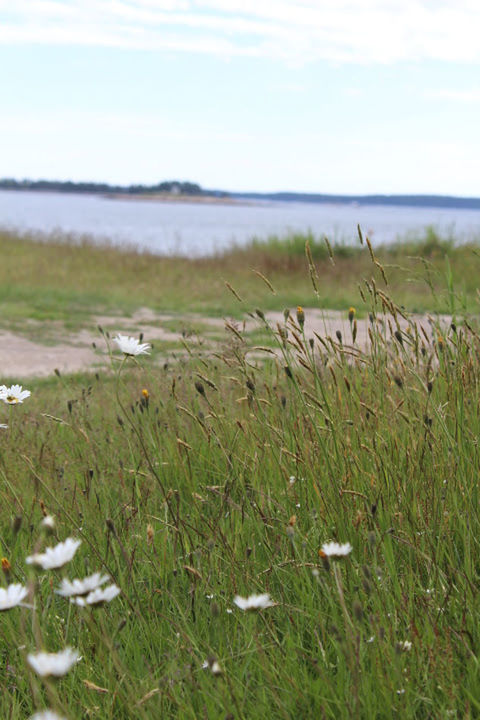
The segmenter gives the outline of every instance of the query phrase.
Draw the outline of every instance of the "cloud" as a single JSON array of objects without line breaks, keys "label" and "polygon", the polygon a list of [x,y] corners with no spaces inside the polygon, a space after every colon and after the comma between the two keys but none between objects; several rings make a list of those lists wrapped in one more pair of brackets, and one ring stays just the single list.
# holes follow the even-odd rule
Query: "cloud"
[{"label": "cloud", "polygon": [[14,0],[0,0],[0,44],[70,44],[204,53],[227,57],[236,56],[267,57],[289,63],[301,64],[320,60],[347,63],[390,63],[402,61],[438,60],[465,63],[480,63],[480,45],[477,40],[477,30],[480,25],[480,4],[465,0],[320,0],[179,0]]},{"label": "cloud", "polygon": [[443,89],[431,91],[427,94],[430,98],[434,98],[464,103],[480,103],[480,87],[475,88],[465,89]]}]

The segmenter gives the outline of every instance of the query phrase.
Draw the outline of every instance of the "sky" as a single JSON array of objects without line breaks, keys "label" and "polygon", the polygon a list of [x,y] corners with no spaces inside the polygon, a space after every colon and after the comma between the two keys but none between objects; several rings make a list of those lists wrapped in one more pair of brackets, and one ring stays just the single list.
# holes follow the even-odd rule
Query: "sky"
[{"label": "sky", "polygon": [[288,191],[353,194],[384,193],[423,193],[480,196],[480,2],[471,0],[0,0],[0,177],[151,184],[168,179],[196,181],[204,188],[237,191]]}]

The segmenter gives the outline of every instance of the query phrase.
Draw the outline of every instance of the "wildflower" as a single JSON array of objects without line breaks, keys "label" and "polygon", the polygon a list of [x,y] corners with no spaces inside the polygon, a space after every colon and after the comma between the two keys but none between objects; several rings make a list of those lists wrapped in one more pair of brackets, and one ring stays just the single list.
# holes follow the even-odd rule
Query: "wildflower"
[{"label": "wildflower", "polygon": [[55,528],[55,522],[54,517],[50,515],[46,515],[40,523],[41,527],[48,531],[53,531]]},{"label": "wildflower", "polygon": [[218,661],[214,657],[210,657],[202,663],[202,669],[210,669],[213,675],[217,676],[223,673],[223,671]]},{"label": "wildflower", "polygon": [[232,601],[241,609],[245,611],[252,610],[258,610],[267,608],[273,606],[274,604],[271,600],[269,594],[265,593],[265,594],[256,595],[252,595],[246,598],[236,595]]},{"label": "wildflower", "polygon": [[36,673],[42,677],[51,676],[59,677],[64,675],[81,659],[78,651],[68,647],[57,653],[40,652],[35,654],[30,653],[27,657],[27,661],[30,666]]},{"label": "wildflower", "polygon": [[398,652],[407,652],[411,650],[412,646],[412,642],[407,640],[400,642],[397,643],[396,648]]},{"label": "wildflower", "polygon": [[142,395],[147,401],[149,398],[149,393],[148,389],[144,388],[142,390]]},{"label": "wildflower", "polygon": [[137,356],[143,354],[148,354],[151,347],[149,343],[142,343],[136,338],[120,334],[113,338],[122,353],[127,356]]},{"label": "wildflower", "polygon": [[96,605],[112,601],[121,591],[117,585],[113,584],[103,589],[98,588],[89,593],[86,597],[82,597],[76,596],[71,598],[71,602],[79,606],[84,607],[91,605]]},{"label": "wildflower", "polygon": [[44,553],[37,553],[26,558],[26,563],[41,567],[44,570],[60,568],[72,559],[82,541],[71,538],[68,539],[58,544],[54,547],[48,547]]},{"label": "wildflower", "polygon": [[20,584],[11,584],[6,589],[0,588],[0,611],[5,611],[21,604],[28,593],[28,589]]},{"label": "wildflower", "polygon": [[354,319],[356,314],[356,310],[355,307],[351,306],[348,311],[348,318],[350,323],[352,323]]},{"label": "wildflower", "polygon": [[2,571],[6,574],[8,574],[11,570],[11,564],[9,560],[5,557],[1,557],[1,563]]},{"label": "wildflower", "polygon": [[36,713],[32,716],[31,716],[30,720],[66,720],[64,717],[59,715],[55,712],[47,709]]},{"label": "wildflower", "polygon": [[348,542],[344,544],[340,544],[335,542],[331,542],[329,543],[324,543],[319,553],[321,557],[335,557],[346,556],[351,552],[352,548],[351,544]]},{"label": "wildflower", "polygon": [[56,593],[64,597],[79,596],[86,595],[97,589],[111,578],[107,575],[101,575],[101,573],[97,572],[81,580],[77,579],[70,581],[65,577]]},{"label": "wildflower", "polygon": [[8,429],[8,424],[0,424],[0,429]]},{"label": "wildflower", "polygon": [[303,308],[300,306],[298,306],[296,311],[297,321],[300,327],[303,328],[305,321],[305,314]]},{"label": "wildflower", "polygon": [[27,399],[32,393],[28,390],[22,390],[22,386],[15,384],[8,388],[5,386],[0,386],[0,399],[9,404],[14,404],[23,403],[23,400]]}]

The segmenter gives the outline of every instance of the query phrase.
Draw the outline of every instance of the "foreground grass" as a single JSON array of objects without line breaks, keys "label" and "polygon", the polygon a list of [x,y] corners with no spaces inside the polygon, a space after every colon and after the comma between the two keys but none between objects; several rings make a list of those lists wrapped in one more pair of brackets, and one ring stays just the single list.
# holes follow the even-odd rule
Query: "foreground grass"
[{"label": "foreground grass", "polygon": [[[246,248],[232,250],[216,257],[196,259],[168,258],[107,247],[96,247],[89,242],[74,242],[64,237],[49,236],[48,242],[41,242],[35,237],[17,235],[3,231],[0,235],[0,316],[2,324],[18,331],[32,332],[31,321],[57,321],[59,330],[74,330],[91,322],[94,314],[128,315],[143,305],[159,312],[194,313],[219,316],[230,315],[238,317],[247,309],[281,310],[298,304],[336,309],[355,304],[360,312],[367,310],[367,304],[358,297],[358,285],[365,279],[375,278],[380,287],[385,279],[379,266],[373,264],[366,243],[353,247],[337,246],[331,258],[324,240],[309,236],[314,263],[319,277],[317,296],[306,272],[305,235],[254,241]],[[478,249],[476,245],[455,246],[451,239],[441,239],[430,229],[422,239],[386,248],[377,248],[375,253],[398,303],[409,311],[435,310],[450,313],[452,305],[452,291],[456,292],[464,308],[472,313],[477,306]],[[226,281],[246,300],[243,309],[226,285]],[[276,292],[272,292],[257,273],[268,277]]]},{"label": "foreground grass", "polygon": [[[160,368],[129,361],[111,373],[37,381],[26,404],[11,408],[9,429],[0,435],[0,549],[11,565],[7,580],[28,583],[34,608],[16,608],[1,614],[2,657],[0,715],[16,720],[48,705],[70,718],[394,718],[474,718],[480,714],[478,517],[480,337],[464,322],[457,303],[454,326],[446,330],[434,327],[399,329],[400,308],[370,281],[362,289],[371,317],[371,343],[364,352],[348,339],[304,337],[300,314],[274,329],[258,320],[282,352],[280,361],[266,352],[266,362],[254,361],[242,332],[234,328],[222,352],[209,358],[194,358]],[[82,610],[53,593],[61,576],[80,577],[103,568],[121,588],[123,594],[104,607]],[[25,653],[43,645],[51,651],[71,645],[79,649],[83,660],[58,683],[39,681],[26,667]],[[34,550],[70,536],[82,538],[81,548],[65,571],[30,572],[24,558]],[[246,614],[233,604],[233,596],[269,592],[275,606]],[[318,551],[327,540],[352,543],[352,554],[341,560],[321,558]],[[39,523],[46,512],[56,517],[56,538],[45,539]],[[395,336],[387,340],[382,312],[387,312]]]}]

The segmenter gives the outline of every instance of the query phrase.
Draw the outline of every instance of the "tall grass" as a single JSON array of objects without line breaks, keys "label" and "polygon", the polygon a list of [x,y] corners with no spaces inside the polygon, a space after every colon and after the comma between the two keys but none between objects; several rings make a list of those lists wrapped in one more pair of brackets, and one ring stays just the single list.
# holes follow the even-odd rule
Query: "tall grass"
[{"label": "tall grass", "polygon": [[[479,649],[478,480],[479,471],[480,337],[458,303],[451,281],[453,320],[449,326],[415,324],[386,289],[370,277],[359,287],[370,316],[369,343],[363,348],[355,342],[355,313],[351,311],[349,336],[310,335],[302,310],[286,312],[282,323],[271,327],[259,307],[257,319],[278,349],[250,347],[240,325],[227,324],[229,336],[221,352],[200,358],[192,347],[187,358],[157,369],[135,361],[115,362],[114,373],[36,382],[30,402],[12,409],[9,429],[1,435],[0,493],[1,552],[10,562],[9,580],[29,583],[34,608],[17,608],[2,614],[2,673],[1,716],[17,720],[48,704],[70,718],[309,718],[477,718],[480,706]],[[52,573],[27,574],[24,557],[46,541],[39,526],[44,513],[55,515],[57,539],[72,535],[82,539],[82,546],[65,573],[75,578],[102,567],[122,589],[122,595],[100,609],[80,610],[53,593],[59,579]],[[55,684],[37,680],[25,665],[25,653],[41,642],[50,650],[73,644],[83,656],[73,671]],[[275,606],[246,614],[232,603],[235,594],[269,593]],[[353,551],[343,559],[329,558],[319,551],[328,540],[352,543]]]},{"label": "tall grass", "polygon": [[[140,307],[147,306],[160,312],[242,316],[238,304],[225,285],[227,281],[254,306],[277,310],[300,303],[306,306],[319,304],[325,308],[341,308],[358,302],[358,282],[373,273],[367,244],[353,246],[333,245],[334,265],[323,237],[294,235],[286,238],[271,238],[212,257],[191,259],[159,256],[127,250],[121,252],[110,246],[96,246],[85,238],[80,242],[61,236],[50,236],[47,242],[39,242],[37,236],[23,236],[0,231],[0,320],[28,333],[28,321],[54,320],[68,330],[93,322],[96,314],[130,314]],[[459,291],[463,294],[466,306],[473,311],[477,302],[477,244],[456,245],[450,238],[441,238],[431,229],[425,237],[375,249],[376,256],[387,269],[390,285],[398,303],[410,311],[434,310],[448,312],[451,304],[444,283],[447,255],[453,276],[460,279]],[[305,243],[307,238],[320,280],[318,299],[306,274]],[[256,271],[268,277],[277,290],[275,296],[258,278]],[[379,282],[383,282],[379,271],[374,269]],[[367,311],[366,303],[358,304]]]}]

